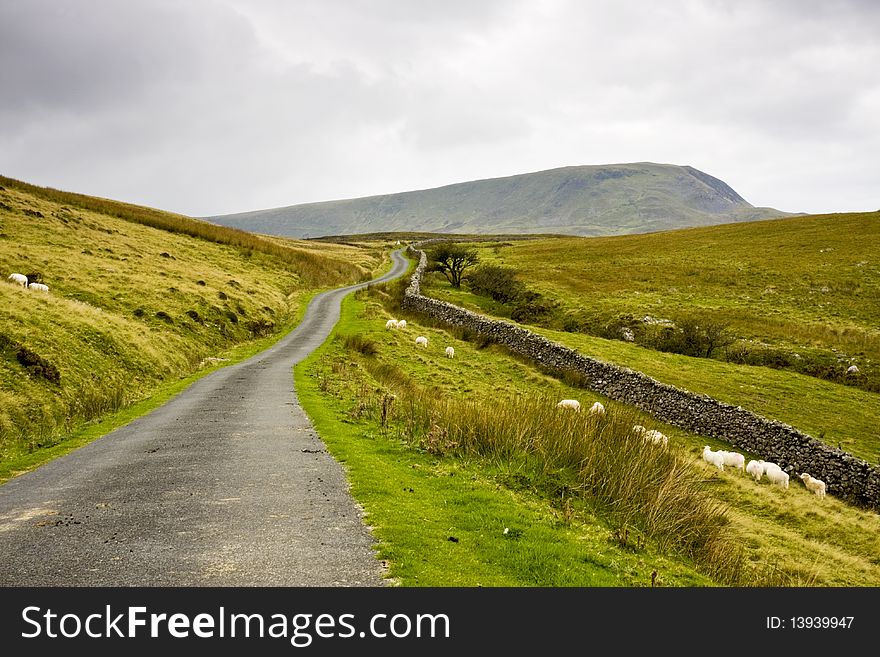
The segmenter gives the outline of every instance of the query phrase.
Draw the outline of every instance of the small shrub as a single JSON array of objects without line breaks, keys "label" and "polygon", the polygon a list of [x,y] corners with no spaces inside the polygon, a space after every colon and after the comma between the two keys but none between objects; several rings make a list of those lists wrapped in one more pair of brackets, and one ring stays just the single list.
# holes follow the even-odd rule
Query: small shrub
[{"label": "small shrub", "polygon": [[196,310],[191,309],[187,310],[185,314],[189,317],[194,321],[198,323],[203,323],[203,321],[199,314]]},{"label": "small shrub", "polygon": [[133,315],[137,318],[142,318],[145,316],[146,312],[144,308],[140,307],[138,307],[133,311]]},{"label": "small shrub", "polygon": [[228,297],[223,291],[219,291],[218,294],[218,298],[221,300],[226,300],[229,298]]},{"label": "small shrub", "polygon": [[230,310],[225,310],[224,314],[231,323],[236,324],[238,323],[238,317],[235,312],[234,312]]},{"label": "small shrub", "polygon": [[169,314],[164,311],[159,311],[155,313],[155,317],[167,323],[173,323],[173,320]]},{"label": "small shrub", "polygon": [[524,290],[523,284],[515,278],[517,274],[516,269],[494,265],[483,265],[467,277],[467,285],[474,293],[489,297],[500,303],[509,303],[518,297]]},{"label": "small shrub", "polygon": [[546,319],[559,305],[559,303],[545,299],[542,294],[530,290],[526,290],[517,296],[511,311],[511,318],[515,321],[523,323],[538,323]]},{"label": "small shrub", "polygon": [[343,337],[343,343],[347,349],[358,352],[366,356],[375,356],[378,352],[378,346],[374,341],[359,334],[355,334]]},{"label": "small shrub", "polygon": [[206,286],[206,282],[203,280],[199,280],[195,283],[199,286]]}]

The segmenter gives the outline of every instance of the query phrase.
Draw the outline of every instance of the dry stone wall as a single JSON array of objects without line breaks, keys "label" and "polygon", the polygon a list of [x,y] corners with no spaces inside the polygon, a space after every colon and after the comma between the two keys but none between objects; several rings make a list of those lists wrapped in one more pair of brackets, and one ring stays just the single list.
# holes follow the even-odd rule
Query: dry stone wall
[{"label": "dry stone wall", "polygon": [[540,365],[558,371],[570,370],[582,375],[590,389],[607,397],[636,407],[671,425],[722,440],[761,459],[777,463],[789,473],[792,485],[800,485],[796,478],[805,471],[826,482],[829,493],[875,511],[880,509],[880,468],[837,448],[827,445],[787,424],[765,418],[745,409],[663,383],[635,370],[596,360],[511,323],[486,317],[452,304],[421,295],[420,287],[427,264],[427,254],[416,247],[427,242],[409,246],[410,254],[420,259],[404,295],[403,308],[428,315],[449,325],[462,327],[486,336]]}]

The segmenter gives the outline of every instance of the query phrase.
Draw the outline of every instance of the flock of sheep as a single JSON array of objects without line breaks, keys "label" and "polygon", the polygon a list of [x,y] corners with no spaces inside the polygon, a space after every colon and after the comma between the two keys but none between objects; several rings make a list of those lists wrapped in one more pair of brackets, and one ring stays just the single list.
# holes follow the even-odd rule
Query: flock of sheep
[{"label": "flock of sheep", "polygon": [[[725,465],[734,467],[751,475],[758,483],[764,476],[772,484],[788,490],[790,476],[776,463],[760,460],[750,460],[746,465],[744,456],[738,452],[721,450],[713,451],[708,445],[703,448],[702,459],[723,471]],[[804,483],[807,489],[814,493],[820,498],[824,498],[826,494],[826,484],[822,481],[805,472],[799,476]]]},{"label": "flock of sheep", "polygon": [[[407,324],[406,320],[398,320],[393,318],[386,321],[386,330],[401,330],[406,328]],[[428,339],[424,336],[419,336],[414,340],[417,347],[427,348],[428,344]],[[454,347],[450,346],[446,346],[445,353],[446,357],[450,358],[454,358],[455,352]]]},{"label": "flock of sheep", "polygon": [[33,282],[29,282],[27,276],[19,273],[12,273],[8,276],[8,280],[25,288],[46,293],[50,292],[48,286],[42,283]]},{"label": "flock of sheep", "polygon": [[[702,459],[722,471],[726,465],[751,474],[758,483],[764,476],[772,484],[788,489],[790,476],[777,464],[761,460],[750,460],[746,465],[744,456],[738,452],[721,450],[713,451],[708,445],[703,448]],[[656,429],[648,429],[640,425],[635,425],[631,431],[648,442],[666,447],[668,443],[668,437]],[[824,482],[813,477],[808,473],[801,473],[800,478],[808,489],[820,498],[825,498],[826,486]],[[581,403],[575,399],[563,399],[556,404],[556,408],[581,412]],[[393,330],[406,329],[406,320],[389,319],[386,323],[386,329]],[[601,416],[605,414],[605,407],[601,402],[595,401],[587,412],[591,415]],[[420,334],[415,340],[416,346],[427,348],[428,338]],[[453,358],[455,353],[453,346],[446,346],[445,353],[447,357]]]},{"label": "flock of sheep", "polygon": [[[713,451],[708,445],[703,448],[702,456],[703,460],[723,471],[725,466],[730,466],[750,474],[759,482],[764,476],[772,484],[788,489],[790,476],[777,464],[761,460],[750,460],[746,466],[744,456],[738,452],[721,450]],[[668,437],[656,429],[647,429],[640,425],[635,425],[632,431],[647,441],[664,446],[668,446]],[[824,498],[826,494],[826,484],[822,481],[805,472],[800,477],[807,489],[814,493],[820,498]],[[564,399],[557,403],[557,408],[569,409],[579,412],[581,408],[579,401],[572,399]],[[604,415],[605,411],[604,406],[597,400],[590,409],[590,414]]]}]

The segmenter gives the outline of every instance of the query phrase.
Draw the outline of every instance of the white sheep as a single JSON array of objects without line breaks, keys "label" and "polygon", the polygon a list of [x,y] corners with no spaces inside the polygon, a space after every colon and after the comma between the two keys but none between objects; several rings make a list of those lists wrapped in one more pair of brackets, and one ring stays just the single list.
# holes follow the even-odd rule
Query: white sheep
[{"label": "white sheep", "polygon": [[823,481],[813,477],[807,473],[803,473],[799,476],[804,482],[808,490],[814,492],[820,499],[825,497],[826,493],[826,485]]},{"label": "white sheep", "polygon": [[580,404],[578,400],[570,399],[563,399],[556,404],[557,408],[570,409],[576,412],[580,412],[581,408]]},{"label": "white sheep", "polygon": [[766,476],[771,470],[780,470],[782,469],[778,464],[762,460],[758,462],[762,465],[763,470],[763,474]]},{"label": "white sheep", "polygon": [[589,411],[590,415],[605,415],[605,407],[601,403],[597,401],[591,407]]},{"label": "white sheep", "polygon": [[28,283],[28,289],[30,289],[46,293],[48,293],[49,289],[47,285],[40,283]]},{"label": "white sheep", "polygon": [[778,485],[783,488],[788,489],[789,487],[789,475],[779,467],[773,468],[765,469],[765,475],[770,483]]},{"label": "white sheep", "polygon": [[710,447],[706,445],[703,450],[702,457],[704,461],[713,465],[717,468],[722,471],[724,470],[724,462],[723,453],[720,451],[712,451]]},{"label": "white sheep", "polygon": [[647,430],[644,426],[640,425],[634,425],[632,430],[636,435],[640,436],[644,436],[647,431]]},{"label": "white sheep", "polygon": [[402,319],[403,320],[398,320],[396,328],[401,329],[405,329],[407,325],[407,321]]},{"label": "white sheep", "polygon": [[745,460],[743,455],[734,451],[722,451],[724,461],[724,465],[736,467],[742,471],[745,466]]},{"label": "white sheep", "polygon": [[386,330],[390,330],[393,329],[398,328],[399,324],[397,320],[395,319],[388,319],[385,326]]},{"label": "white sheep", "polygon": [[668,444],[668,437],[660,431],[653,429],[647,430],[642,433],[643,436],[646,441],[650,441],[656,444],[662,444],[665,448]]},{"label": "white sheep", "polygon": [[445,350],[445,353],[446,357],[450,358],[454,358],[455,352],[454,348],[451,346],[447,346]]},{"label": "white sheep", "polygon": [[24,287],[28,287],[28,280],[26,276],[22,274],[18,273],[12,273],[8,276],[8,280]]},{"label": "white sheep", "polygon": [[428,344],[428,339],[424,336],[418,336],[415,340],[415,344],[418,346],[423,346],[421,347],[427,348]]},{"label": "white sheep", "polygon": [[762,461],[750,460],[746,466],[745,471],[754,477],[756,481],[760,481],[764,473],[764,465]]}]

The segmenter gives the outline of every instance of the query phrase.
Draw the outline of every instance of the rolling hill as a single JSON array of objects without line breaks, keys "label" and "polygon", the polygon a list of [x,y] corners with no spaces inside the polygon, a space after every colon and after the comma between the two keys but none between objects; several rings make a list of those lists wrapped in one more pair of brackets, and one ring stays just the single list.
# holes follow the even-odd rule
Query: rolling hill
[{"label": "rolling hill", "polygon": [[[230,349],[253,349],[292,328],[307,301],[317,290],[369,278],[382,261],[382,249],[264,238],[149,208],[40,187],[0,176],[0,407],[0,481],[43,460],[51,450],[65,448],[77,432],[96,419],[149,398],[172,384],[234,358]],[[24,288],[6,280],[12,271],[49,285],[48,295]]]},{"label": "rolling hill", "polygon": [[789,214],[777,210],[752,206],[726,183],[692,167],[650,163],[566,167],[505,177],[459,183],[432,189],[299,205],[203,218],[210,222],[258,233],[306,238],[391,231],[426,231],[444,233],[551,233],[589,236],[643,233],[687,227],[764,219]]}]

